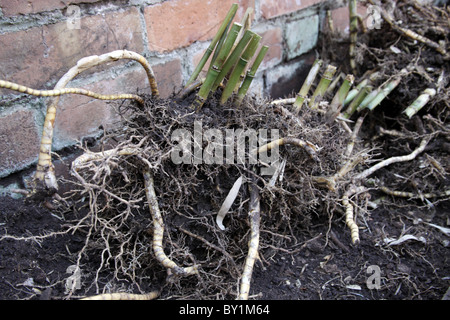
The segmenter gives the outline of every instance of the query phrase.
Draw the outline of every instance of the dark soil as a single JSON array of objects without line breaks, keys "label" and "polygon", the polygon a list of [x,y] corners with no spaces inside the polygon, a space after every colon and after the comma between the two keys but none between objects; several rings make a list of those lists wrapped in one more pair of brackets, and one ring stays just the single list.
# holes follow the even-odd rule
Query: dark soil
[{"label": "dark soil", "polygon": [[[316,218],[308,232],[300,233],[291,238],[290,246],[277,249],[271,248],[262,242],[260,254],[263,261],[256,264],[251,292],[257,299],[312,300],[321,299],[330,300],[343,299],[348,300],[409,299],[430,300],[443,298],[450,284],[450,260],[449,239],[439,230],[421,223],[415,223],[418,217],[426,216],[434,224],[446,226],[448,221],[449,203],[445,202],[432,209],[419,208],[414,204],[398,207],[388,198],[380,208],[371,211],[359,246],[353,247],[349,241],[349,232],[342,221],[334,221],[331,226],[335,240],[330,236],[328,220]],[[76,263],[76,252],[82,248],[84,240],[80,235],[65,234],[41,240],[30,241],[3,239],[0,243],[1,260],[0,269],[0,299],[64,299],[66,281],[72,274],[66,269]],[[54,216],[49,209],[4,196],[1,200],[0,219],[2,234],[17,235],[34,235],[63,230],[65,223],[62,217]],[[382,244],[385,237],[399,238],[403,233],[425,238],[426,243],[410,240],[402,244],[389,247]],[[374,288],[373,271],[368,270],[369,266],[379,266],[381,280],[379,289]],[[86,266],[83,270],[83,282],[93,278],[95,271]],[[158,282],[148,283],[147,290],[156,289]],[[171,298],[163,291],[161,298]],[[73,218],[68,214],[65,219]],[[288,251],[296,251],[292,255]]]}]

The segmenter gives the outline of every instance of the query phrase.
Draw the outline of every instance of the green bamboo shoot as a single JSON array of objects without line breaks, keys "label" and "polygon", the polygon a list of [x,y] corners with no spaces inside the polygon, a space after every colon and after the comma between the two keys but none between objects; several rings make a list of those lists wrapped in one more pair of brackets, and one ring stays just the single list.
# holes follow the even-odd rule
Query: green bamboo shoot
[{"label": "green bamboo shoot", "polygon": [[241,74],[242,74],[249,61],[254,55],[258,47],[260,41],[262,37],[256,34],[254,34],[251,40],[246,49],[241,56],[232,72],[225,88],[222,94],[220,103],[223,105],[229,98],[233,92],[236,86],[239,82],[241,78]]},{"label": "green bamboo shoot", "polygon": [[297,95],[294,105],[295,112],[297,115],[302,106],[304,101],[306,98],[310,88],[316,77],[323,63],[323,61],[319,59],[316,59],[311,68],[300,90]]},{"label": "green bamboo shoot", "polygon": [[431,88],[426,88],[422,93],[411,105],[406,108],[403,112],[404,113],[410,118],[418,112],[421,108],[427,104],[431,97],[432,97],[436,94],[436,90]]},{"label": "green bamboo shoot", "polygon": [[399,77],[389,82],[381,88],[380,92],[375,96],[373,100],[372,100],[368,103],[367,108],[370,110],[372,110],[382,102],[398,85],[402,79]]},{"label": "green bamboo shoot", "polygon": [[[357,106],[357,112],[359,112],[365,108],[378,94],[380,92],[380,88],[376,88],[368,93],[361,103]],[[371,89],[371,86],[368,86],[365,88],[370,87]]]},{"label": "green bamboo shoot", "polygon": [[209,95],[216,79],[219,74],[233,44],[239,32],[242,27],[242,25],[238,23],[234,23],[216,59],[212,62],[211,66],[208,71],[206,78],[197,95],[192,105],[192,109],[198,112],[202,107]]},{"label": "green bamboo shoot", "polygon": [[224,78],[230,71],[234,66],[241,55],[241,54],[253,36],[256,35],[253,31],[247,30],[244,35],[223,65],[222,69],[216,79],[212,88],[212,91],[215,92]]},{"label": "green bamboo shoot", "polygon": [[365,98],[370,91],[372,90],[372,86],[366,86],[359,90],[359,91],[356,96],[350,103],[345,111],[342,116],[347,119],[348,119],[353,115],[357,108]]},{"label": "green bamboo shoot", "polygon": [[330,105],[328,110],[325,116],[327,122],[329,122],[334,121],[334,120],[339,114],[343,106],[344,101],[354,81],[354,76],[350,74],[345,77],[345,78],[341,86],[333,98]]},{"label": "green bamboo shoot", "polygon": [[265,56],[267,52],[269,47],[267,46],[263,46],[260,50],[252,65],[250,69],[247,73],[244,79],[236,97],[234,102],[236,106],[240,106],[255,76],[257,71]]},{"label": "green bamboo shoot", "polygon": [[332,65],[328,65],[320,81],[309,102],[309,107],[312,109],[317,109],[319,103],[323,97],[327,89],[330,84],[337,69],[336,67]]},{"label": "green bamboo shoot", "polygon": [[191,83],[195,81],[212,53],[218,42],[221,38],[226,29],[229,24],[233,19],[236,13],[238,8],[238,4],[234,3],[231,7],[219,29],[196,68],[190,78],[186,84],[186,86],[190,85]]},{"label": "green bamboo shoot", "polygon": [[361,89],[368,85],[369,80],[368,79],[364,79],[363,81],[359,83],[356,87],[349,91],[349,92],[345,100],[344,101],[344,106],[345,106],[352,102],[355,97],[360,93]]}]

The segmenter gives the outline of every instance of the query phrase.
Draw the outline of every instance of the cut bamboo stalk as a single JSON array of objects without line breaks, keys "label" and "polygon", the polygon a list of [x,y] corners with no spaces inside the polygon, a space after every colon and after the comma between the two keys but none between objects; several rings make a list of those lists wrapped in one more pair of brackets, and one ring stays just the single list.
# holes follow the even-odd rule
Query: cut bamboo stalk
[{"label": "cut bamboo stalk", "polygon": [[399,84],[401,80],[401,78],[399,77],[387,83],[387,84],[383,86],[378,94],[368,103],[367,108],[370,110],[372,110],[382,102]]},{"label": "cut bamboo stalk", "polygon": [[354,81],[354,76],[350,74],[345,77],[344,81],[332,100],[328,110],[325,116],[325,120],[326,122],[330,122],[334,121],[339,114],[343,106],[344,101]]},{"label": "cut bamboo stalk", "polygon": [[237,107],[240,106],[255,76],[257,71],[265,56],[267,52],[269,47],[267,46],[263,46],[260,50],[252,65],[250,69],[247,73],[243,81],[241,86],[235,99],[235,104]]},{"label": "cut bamboo stalk", "polygon": [[432,88],[426,88],[422,93],[411,105],[406,108],[403,112],[404,113],[410,118],[414,115],[422,108],[427,104],[431,97],[432,97],[436,94],[436,90]]},{"label": "cut bamboo stalk", "polygon": [[218,55],[216,60],[213,62],[212,67],[220,72],[227,58],[230,53],[235,42],[238,36],[238,34],[242,29],[242,25],[238,23],[234,23],[227,37],[225,42]]},{"label": "cut bamboo stalk", "polygon": [[239,32],[237,39],[237,42],[233,45],[233,49],[236,47],[237,43],[241,40],[243,35],[244,35],[245,31],[249,30],[251,28],[252,16],[253,12],[253,8],[249,7],[246,11],[241,21],[241,24],[243,27]]},{"label": "cut bamboo stalk", "polygon": [[228,31],[230,27],[231,21],[230,21],[226,27],[224,32],[223,32],[221,37],[214,51],[213,56],[210,63],[210,67],[208,69],[212,67],[219,54],[220,53],[225,41],[227,38],[229,34]]},{"label": "cut bamboo stalk", "polygon": [[363,81],[359,83],[356,87],[350,90],[345,100],[344,101],[344,106],[345,106],[352,102],[354,98],[358,95],[362,88],[364,88],[367,84],[368,86],[369,81],[368,79],[364,79]]},{"label": "cut bamboo stalk", "polygon": [[320,81],[309,102],[309,107],[312,109],[317,109],[319,103],[323,97],[327,89],[330,84],[337,69],[336,67],[332,65],[328,65]]},{"label": "cut bamboo stalk", "polygon": [[219,74],[216,78],[215,82],[212,88],[212,91],[215,92],[219,86],[222,81],[236,63],[241,55],[243,51],[254,35],[256,35],[253,31],[247,30],[244,35],[223,65],[222,69]]},{"label": "cut bamboo stalk", "polygon": [[339,75],[334,78],[328,87],[326,91],[326,94],[334,92],[334,90],[337,85],[341,79],[345,79],[345,74],[341,72]]},{"label": "cut bamboo stalk", "polygon": [[[250,29],[253,17],[253,8],[249,7],[246,11],[242,20],[241,21],[242,26],[243,24],[243,28],[241,29],[237,38],[237,43],[236,41],[235,46],[239,42],[245,31]],[[240,82],[239,81],[234,90],[235,93],[237,94],[238,91],[240,86]],[[241,81],[243,81],[245,77],[245,75],[246,69],[244,69],[242,74],[241,75]]]},{"label": "cut bamboo stalk", "polygon": [[258,47],[260,41],[262,37],[256,34],[254,34],[251,40],[242,55],[239,59],[230,76],[226,86],[222,94],[220,102],[221,105],[225,104],[232,94],[236,86],[241,80],[241,76],[251,58],[254,56]]},{"label": "cut bamboo stalk", "polygon": [[311,86],[315,79],[323,63],[323,61],[319,59],[316,59],[311,68],[300,90],[297,95],[296,99],[294,103],[294,114],[298,114],[306,98]]},{"label": "cut bamboo stalk", "polygon": [[345,98],[344,106],[348,105],[352,100],[356,97],[360,90],[368,85],[372,85],[372,83],[376,81],[379,77],[380,75],[381,74],[377,71],[372,70],[365,73],[362,78],[363,80],[354,88],[349,92],[346,99]]},{"label": "cut bamboo stalk", "polygon": [[370,85],[362,88],[356,96],[351,102],[345,111],[342,115],[344,118],[349,119],[355,112],[357,108],[365,98],[370,91],[372,90]]},{"label": "cut bamboo stalk", "polygon": [[190,78],[186,84],[188,86],[197,79],[198,76],[209,58],[213,52],[218,42],[221,38],[226,29],[229,24],[233,19],[236,13],[238,8],[238,4],[234,3],[231,7],[227,14],[218,31],[211,42],[209,46],[205,52],[201,60],[195,69],[193,73]]},{"label": "cut bamboo stalk", "polygon": [[[380,90],[380,88],[376,88],[368,93],[361,103],[357,106],[357,110],[355,111],[359,112],[362,110],[376,97]],[[370,86],[365,87],[369,89],[374,89],[372,88],[374,87]]]},{"label": "cut bamboo stalk", "polygon": [[242,27],[242,25],[238,23],[234,23],[217,57],[209,69],[205,80],[200,89],[192,105],[192,109],[198,112],[202,107],[204,103],[208,97],[215,82],[217,77],[222,69],[224,63],[227,57],[232,46],[235,41],[239,31]]}]

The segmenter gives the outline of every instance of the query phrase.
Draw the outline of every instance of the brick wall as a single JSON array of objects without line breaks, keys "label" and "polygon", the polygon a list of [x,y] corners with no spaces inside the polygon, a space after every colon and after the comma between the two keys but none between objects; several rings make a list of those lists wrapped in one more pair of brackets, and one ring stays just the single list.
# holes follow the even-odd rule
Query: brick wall
[{"label": "brick wall", "polygon": [[[305,73],[315,57],[314,49],[321,27],[325,20],[325,10],[331,8],[336,19],[342,20],[338,27],[345,30],[347,10],[341,8],[344,1],[316,0],[120,0],[111,1],[91,0],[0,0],[0,79],[16,82],[37,89],[51,89],[62,75],[82,57],[122,49],[135,51],[147,57],[153,67],[162,96],[166,97],[180,90],[189,77],[232,3],[239,2],[238,22],[249,5],[256,10],[252,29],[263,36],[262,43],[271,46],[252,86],[253,93],[276,97],[298,90]],[[44,116],[49,99],[27,96],[0,88],[0,178],[34,165],[36,161]],[[58,151],[84,137],[98,135],[100,125],[109,128],[118,120],[108,103],[81,96],[71,95],[62,97],[57,114],[53,150]],[[144,72],[137,63],[123,61],[82,74],[68,85],[81,87],[104,93],[135,92],[150,92]]]}]

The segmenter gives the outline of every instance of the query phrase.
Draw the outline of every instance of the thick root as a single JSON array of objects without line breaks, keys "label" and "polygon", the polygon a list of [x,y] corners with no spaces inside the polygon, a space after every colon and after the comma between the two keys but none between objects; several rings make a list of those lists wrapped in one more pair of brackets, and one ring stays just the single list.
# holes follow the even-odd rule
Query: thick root
[{"label": "thick root", "polygon": [[154,226],[153,227],[153,242],[152,244],[154,253],[157,260],[165,267],[170,271],[178,275],[192,275],[198,273],[197,266],[186,267],[184,268],[179,266],[167,256],[164,252],[162,243],[163,241],[164,228],[164,224],[163,219],[161,214],[153,185],[153,177],[149,171],[145,170],[143,173],[145,184],[146,193],[153,221]]},{"label": "thick root", "polygon": [[80,300],[152,300],[156,299],[159,295],[159,291],[155,291],[145,294],[134,294],[122,292],[118,293],[112,293],[102,294],[84,298]]},{"label": "thick root", "polygon": [[257,186],[252,184],[250,187],[250,203],[249,214],[251,226],[251,232],[249,244],[249,249],[248,254],[246,259],[242,276],[241,280],[240,291],[238,298],[238,300],[247,300],[249,295],[250,285],[254,264],[258,254],[260,231],[259,232],[261,218],[260,215],[260,198]]}]

